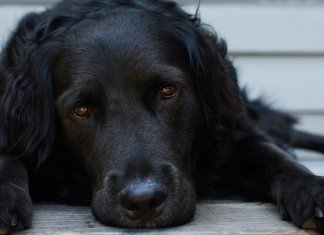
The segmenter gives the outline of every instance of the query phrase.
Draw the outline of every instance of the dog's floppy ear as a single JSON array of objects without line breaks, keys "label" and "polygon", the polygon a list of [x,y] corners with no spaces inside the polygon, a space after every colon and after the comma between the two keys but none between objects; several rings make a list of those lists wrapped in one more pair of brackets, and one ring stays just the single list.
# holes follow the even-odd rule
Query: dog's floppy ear
[{"label": "dog's floppy ear", "polygon": [[198,28],[199,56],[195,55],[192,55],[195,66],[195,79],[197,86],[200,90],[199,94],[203,94],[201,98],[207,119],[207,122],[211,124],[209,126],[215,126],[215,122],[221,122],[221,125],[226,126],[231,131],[235,128],[237,116],[242,112],[242,102],[238,85],[237,76],[236,71],[231,61],[227,57],[227,46],[225,41],[217,38],[216,34],[210,32],[201,27]]},{"label": "dog's floppy ear", "polygon": [[54,113],[52,87],[52,66],[59,47],[55,42],[47,40],[52,33],[58,28],[57,18],[50,20],[43,15],[33,14],[29,14],[21,20],[16,31],[12,35],[2,52],[0,64],[0,105],[1,109],[0,116],[0,154],[4,154],[16,158],[20,158],[29,164],[37,167],[48,156],[54,139]]}]

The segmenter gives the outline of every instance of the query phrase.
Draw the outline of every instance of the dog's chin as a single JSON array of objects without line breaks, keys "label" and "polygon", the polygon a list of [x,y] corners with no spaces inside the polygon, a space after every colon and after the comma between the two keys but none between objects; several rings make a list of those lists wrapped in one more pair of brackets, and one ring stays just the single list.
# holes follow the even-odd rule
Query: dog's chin
[{"label": "dog's chin", "polygon": [[122,208],[118,199],[113,199],[113,197],[109,197],[103,190],[96,192],[93,196],[91,209],[93,214],[97,220],[106,225],[110,226],[128,228],[159,228],[176,226],[185,224],[191,221],[195,212],[196,198],[195,191],[191,188],[182,190],[186,193],[177,197],[174,195],[170,195],[161,208],[157,208],[156,211],[143,217],[139,217],[135,214]]},{"label": "dog's chin", "polygon": [[192,209],[192,212],[181,215],[178,215],[176,219],[174,215],[161,215],[158,217],[152,218],[150,219],[148,218],[144,220],[135,220],[130,218],[126,216],[120,216],[118,220],[109,216],[104,216],[104,218],[96,213],[94,208],[93,212],[97,220],[106,225],[116,227],[124,228],[145,229],[161,228],[179,226],[187,223],[190,222],[194,214],[195,209]]}]

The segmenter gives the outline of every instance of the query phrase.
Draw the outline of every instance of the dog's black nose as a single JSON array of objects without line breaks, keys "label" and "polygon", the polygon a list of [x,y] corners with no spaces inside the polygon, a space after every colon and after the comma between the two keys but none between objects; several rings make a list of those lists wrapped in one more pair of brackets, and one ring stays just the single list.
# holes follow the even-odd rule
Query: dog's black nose
[{"label": "dog's black nose", "polygon": [[164,191],[162,186],[156,183],[135,183],[137,184],[132,184],[120,192],[120,201],[122,206],[126,211],[127,215],[133,219],[152,219],[157,216],[161,213],[163,209],[163,205],[167,197]]}]

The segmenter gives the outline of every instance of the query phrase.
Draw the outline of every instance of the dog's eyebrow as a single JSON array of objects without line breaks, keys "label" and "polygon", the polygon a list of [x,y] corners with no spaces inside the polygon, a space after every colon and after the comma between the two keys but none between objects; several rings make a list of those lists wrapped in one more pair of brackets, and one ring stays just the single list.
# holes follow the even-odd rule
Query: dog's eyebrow
[{"label": "dog's eyebrow", "polygon": [[70,101],[73,101],[81,98],[82,97],[86,97],[94,99],[102,94],[102,84],[96,81],[89,79],[82,82],[83,83],[78,82],[74,83],[71,87],[62,93],[59,98],[59,101],[65,101],[68,105]]},{"label": "dog's eyebrow", "polygon": [[184,80],[185,74],[180,68],[174,66],[166,65],[158,68],[156,71],[157,76],[156,77],[158,81],[163,82],[180,82]]}]

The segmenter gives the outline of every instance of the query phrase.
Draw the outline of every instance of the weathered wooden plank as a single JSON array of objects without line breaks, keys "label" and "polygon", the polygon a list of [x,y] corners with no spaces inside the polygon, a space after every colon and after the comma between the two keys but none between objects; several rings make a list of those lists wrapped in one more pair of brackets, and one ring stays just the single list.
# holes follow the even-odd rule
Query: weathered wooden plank
[{"label": "weathered wooden plank", "polygon": [[36,205],[35,209],[33,226],[31,229],[16,233],[19,235],[42,235],[65,234],[75,235],[86,234],[94,234],[98,235],[105,234],[134,234],[144,232],[147,234],[288,234],[317,234],[312,231],[302,230],[298,229],[291,224],[281,220],[277,209],[274,205],[267,203],[254,202],[244,203],[236,201],[205,201],[198,204],[196,214],[192,222],[183,226],[161,229],[149,229],[145,230],[125,229],[105,226],[97,222],[92,215],[88,207],[75,207],[52,205]]}]

